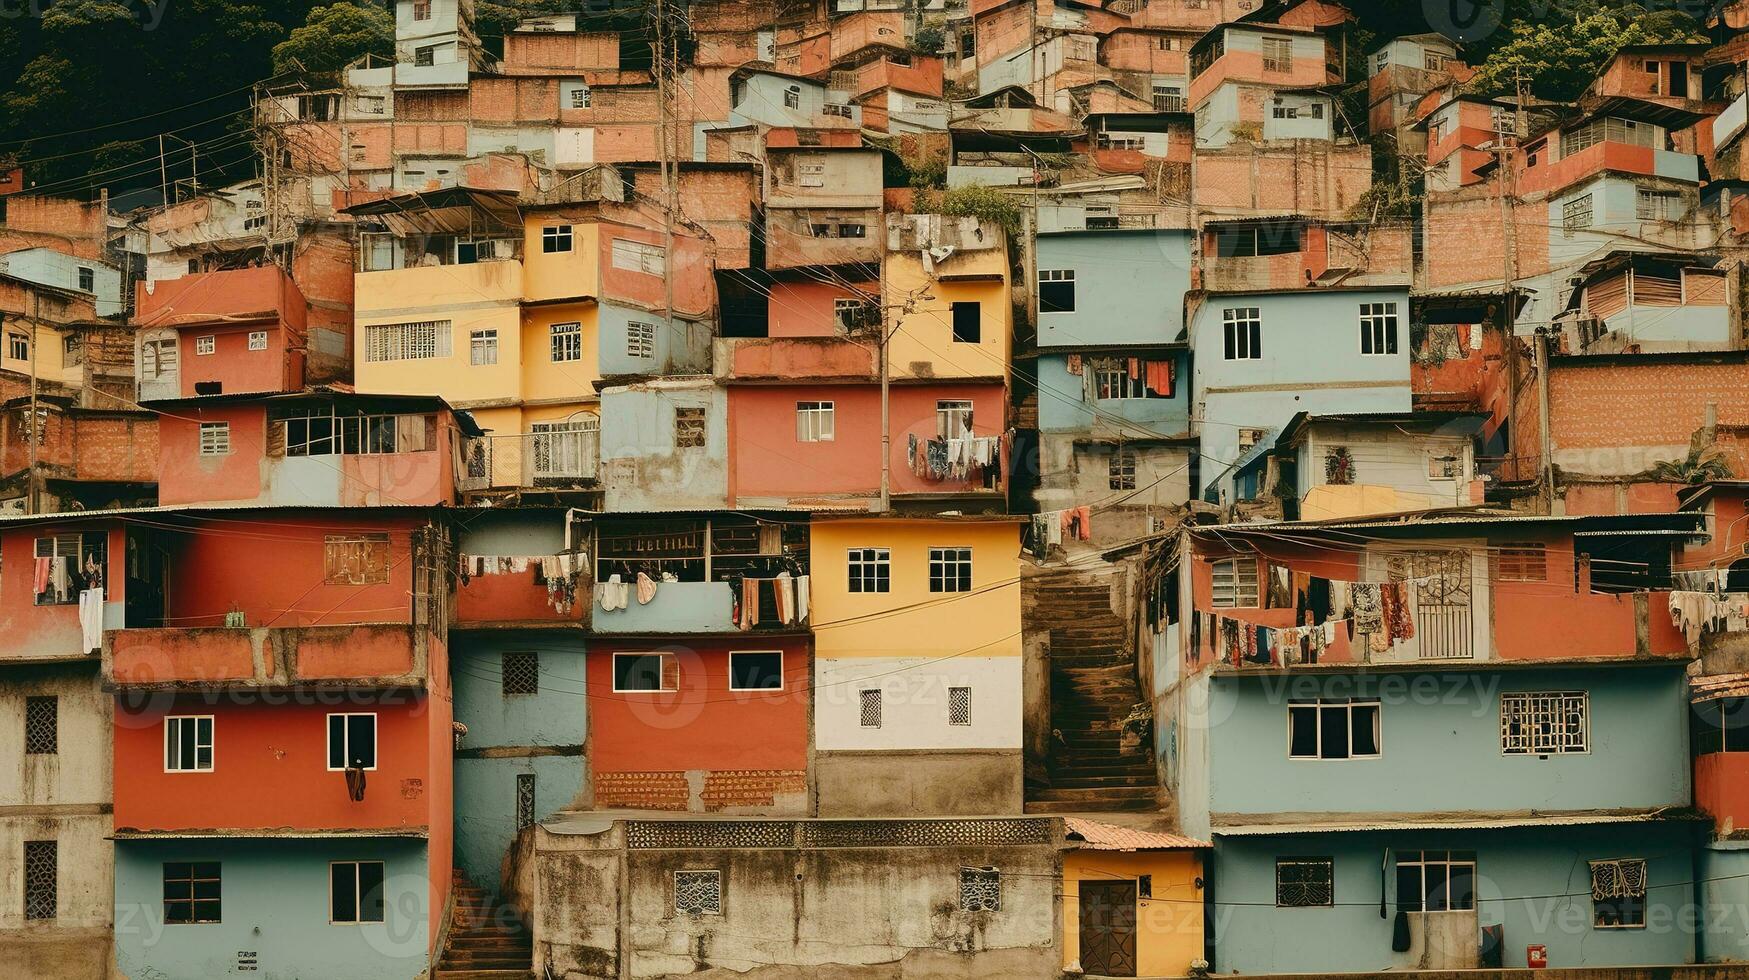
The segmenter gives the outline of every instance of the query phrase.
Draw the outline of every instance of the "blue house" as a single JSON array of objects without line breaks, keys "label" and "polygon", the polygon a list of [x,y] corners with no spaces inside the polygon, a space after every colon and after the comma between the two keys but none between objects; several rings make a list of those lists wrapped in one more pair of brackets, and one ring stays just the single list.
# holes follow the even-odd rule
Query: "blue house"
[{"label": "blue house", "polygon": [[1041,482],[1036,496],[1041,510],[1049,511],[1122,496],[1094,525],[1095,543],[1125,540],[1150,531],[1147,513],[1188,500],[1192,450],[1189,389],[1190,357],[1183,333],[1183,298],[1189,287],[1191,231],[1183,230],[1078,227],[1038,235],[1038,316],[1036,365]]},{"label": "blue house", "polygon": [[1407,287],[1326,288],[1311,289],[1205,292],[1192,304],[1188,336],[1194,361],[1192,411],[1202,443],[1198,496],[1218,502],[1234,500],[1233,469],[1262,454],[1287,422],[1298,413],[1322,414],[1407,412],[1411,410],[1409,307]]}]

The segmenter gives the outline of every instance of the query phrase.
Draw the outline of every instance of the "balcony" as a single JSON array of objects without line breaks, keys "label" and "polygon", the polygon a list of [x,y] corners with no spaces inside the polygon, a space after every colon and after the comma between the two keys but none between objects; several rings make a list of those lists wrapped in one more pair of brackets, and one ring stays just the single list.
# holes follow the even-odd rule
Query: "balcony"
[{"label": "balcony", "polygon": [[[591,614],[595,632],[602,634],[698,634],[743,632],[734,620],[734,602],[731,582],[725,581],[660,582],[654,597],[646,604],[638,603],[635,584],[629,585],[629,601],[623,609],[606,610],[601,607],[602,583],[596,585]],[[750,632],[807,631],[808,619],[804,617],[785,623],[777,615],[773,600],[772,579],[748,579],[758,583],[761,611],[758,622],[750,627]]]},{"label": "balcony", "polygon": [[[808,619],[791,614],[787,623],[779,614],[777,576],[788,573],[792,581],[808,574],[808,525],[806,521],[762,519],[746,514],[721,514],[708,519],[685,517],[662,519],[597,520],[594,593],[579,599],[595,604],[589,612],[597,634],[695,634],[744,632],[736,617],[736,589],[741,589],[741,610],[747,629],[767,632],[806,631]],[[655,591],[647,603],[639,601],[636,582],[641,574],[654,581]],[[603,608],[611,599],[616,608]]]},{"label": "balcony", "polygon": [[362,686],[423,688],[429,677],[429,662],[434,645],[441,654],[444,641],[424,626],[401,623],[368,623],[348,625],[289,627],[132,628],[106,631],[101,649],[104,684],[128,690],[265,689]]},{"label": "balcony", "polygon": [[593,489],[599,480],[599,419],[591,418],[571,422],[551,423],[551,428],[530,433],[481,436],[465,440],[462,449],[464,467],[457,480],[458,489],[464,492],[478,492],[499,489]]},{"label": "balcony", "polygon": [[714,376],[721,381],[780,380],[791,382],[870,381],[878,378],[878,365],[873,344],[839,336],[817,337],[719,338],[714,341],[713,362]]}]

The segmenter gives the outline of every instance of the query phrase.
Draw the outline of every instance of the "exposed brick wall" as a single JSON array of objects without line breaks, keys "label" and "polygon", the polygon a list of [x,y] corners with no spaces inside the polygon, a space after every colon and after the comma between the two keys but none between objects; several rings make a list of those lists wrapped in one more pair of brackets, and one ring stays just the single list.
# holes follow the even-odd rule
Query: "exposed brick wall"
[{"label": "exposed brick wall", "polygon": [[1371,149],[1364,145],[1333,144],[1321,141],[1302,140],[1287,144],[1242,144],[1217,150],[1197,151],[1193,169],[1193,197],[1198,206],[1224,215],[1248,212],[1293,213],[1332,218],[1342,217],[1372,184]]},{"label": "exposed brick wall", "polygon": [[[1504,273],[1506,236],[1498,191],[1491,186],[1431,197],[1425,204],[1423,263],[1424,287],[1440,287],[1501,281]],[[1520,280],[1549,272],[1549,224],[1547,203],[1540,198],[1515,204],[1513,213],[1516,242],[1515,277]]]},{"label": "exposed brick wall", "polygon": [[701,800],[706,811],[719,811],[732,808],[769,807],[774,805],[779,794],[795,794],[806,793],[806,772],[778,770],[738,770],[734,771],[713,771],[706,774]]},{"label": "exposed brick wall", "polygon": [[686,811],[690,797],[686,773],[678,771],[594,773],[594,802],[598,809],[636,809]]},{"label": "exposed brick wall", "polygon": [[[1646,360],[1638,363],[1556,364],[1550,371],[1550,425],[1557,465],[1566,470],[1596,475],[1633,475],[1660,459],[1684,452],[1694,432],[1704,424],[1707,404],[1716,404],[1720,435],[1718,442],[1737,477],[1749,474],[1749,456],[1740,434],[1749,431],[1749,364],[1739,357],[1720,358],[1710,362],[1673,363],[1667,360]],[[1534,444],[1537,433],[1534,397],[1522,401],[1516,426]],[[1529,401],[1530,414],[1521,414],[1524,401]]]}]

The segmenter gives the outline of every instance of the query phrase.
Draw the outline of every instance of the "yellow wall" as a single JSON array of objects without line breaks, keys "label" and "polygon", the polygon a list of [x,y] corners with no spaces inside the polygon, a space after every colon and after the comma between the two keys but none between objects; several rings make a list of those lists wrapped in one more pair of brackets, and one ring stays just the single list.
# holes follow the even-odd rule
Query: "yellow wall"
[{"label": "yellow wall", "polygon": [[[354,379],[360,392],[440,395],[457,407],[468,407],[471,402],[520,399],[521,326],[520,307],[523,280],[521,263],[511,259],[472,264],[409,268],[357,274],[355,278]],[[366,360],[366,326],[426,320],[451,320],[451,352],[449,357],[378,362]],[[496,365],[477,366],[470,364],[470,333],[484,328],[497,330],[498,356]]]},{"label": "yellow wall", "polygon": [[[526,281],[524,296],[531,302],[599,295],[599,226],[593,223],[586,224],[552,212],[534,212],[525,219],[524,261]],[[570,252],[547,253],[543,251],[543,227],[561,224],[571,224],[573,244]]]},{"label": "yellow wall", "polygon": [[1137,899],[1137,976],[1184,976],[1191,962],[1204,956],[1203,893],[1194,880],[1203,873],[1199,851],[1149,851],[1145,852],[1070,850],[1063,855],[1063,963],[1066,967],[1080,958],[1078,889],[1080,880],[1105,881],[1135,878],[1146,873],[1152,876],[1152,899]]},{"label": "yellow wall", "polygon": [[[998,278],[965,281],[931,281],[917,256],[910,253],[890,253],[886,265],[885,301],[898,319],[890,347],[891,374],[896,378],[919,377],[954,378],[1007,376],[1009,359],[1012,299],[1008,284],[1008,268],[1005,250],[997,248],[959,254],[936,267],[939,274],[953,276],[980,274]],[[981,323],[979,344],[957,343],[952,340],[952,303],[966,301],[980,302]],[[931,371],[914,370],[913,362],[929,362]],[[913,312],[907,315],[900,312],[907,301],[914,302]],[[911,297],[932,296],[932,301]]]},{"label": "yellow wall", "polygon": [[[63,332],[45,324],[36,324],[31,342],[35,349],[35,375],[41,379],[77,385],[83,381],[82,368],[77,364],[68,366],[63,363]],[[16,359],[11,356],[10,334],[25,331],[25,322],[14,320],[6,324],[6,337],[0,337],[0,368],[29,376],[33,367],[31,358]]]},{"label": "yellow wall", "polygon": [[[903,656],[1020,656],[1019,523],[892,518],[815,520],[811,528],[811,617],[817,658]],[[929,591],[929,547],[970,547],[974,550],[971,593],[933,593]],[[847,559],[849,548],[886,547],[891,550],[891,592],[870,594],[848,592]]]},{"label": "yellow wall", "polygon": [[[593,384],[599,379],[598,309],[594,302],[525,307],[523,311],[523,352],[521,390],[524,401],[535,402],[563,399],[570,403],[596,400],[598,396]],[[575,321],[581,323],[581,360],[555,363],[551,358],[550,327],[553,323]]]}]

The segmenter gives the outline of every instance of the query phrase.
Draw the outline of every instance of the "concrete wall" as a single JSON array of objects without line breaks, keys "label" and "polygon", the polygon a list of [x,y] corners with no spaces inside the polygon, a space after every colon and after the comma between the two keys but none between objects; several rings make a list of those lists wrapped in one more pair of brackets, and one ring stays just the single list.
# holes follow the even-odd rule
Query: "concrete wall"
[{"label": "concrete wall", "polygon": [[1144,343],[1160,344],[1177,340],[1183,328],[1183,296],[1190,286],[1190,257],[1192,234],[1185,230],[1157,231],[1080,231],[1038,236],[1038,270],[1073,270],[1075,274],[1075,312],[1043,312],[1039,313],[1038,346]]},{"label": "concrete wall", "polygon": [[1698,899],[1704,910],[1706,927],[1700,938],[1696,959],[1708,963],[1749,963],[1749,850],[1739,841],[1715,841],[1698,849],[1695,865],[1698,885]]},{"label": "concrete wall", "polygon": [[[49,248],[31,248],[0,255],[0,272],[34,283],[76,292],[85,292],[92,296],[98,317],[117,316],[124,310],[120,269],[108,264],[82,258]],[[80,289],[80,269],[90,270],[94,281],[91,290]]]},{"label": "concrete wall", "polygon": [[[662,381],[603,390],[602,395],[601,450],[607,509],[617,511],[724,507],[727,495],[727,400],[725,390],[707,383],[687,381]],[[676,448],[674,428],[677,408],[698,407],[705,409],[706,443],[702,448]]]},{"label": "concrete wall", "polygon": [[[1089,433],[1140,439],[1183,436],[1191,432],[1191,360],[1187,350],[1147,355],[1144,360],[1171,359],[1176,363],[1174,392],[1171,398],[1099,399],[1096,386],[1091,389],[1096,397],[1090,401],[1084,396],[1088,390],[1083,374],[1070,374],[1066,354],[1043,354],[1035,361],[1038,385],[1038,419],[1040,432]],[[1106,355],[1087,355],[1124,357],[1122,348],[1115,348]],[[1083,372],[1091,370],[1083,362]]]},{"label": "concrete wall", "polygon": [[[1325,424],[1308,431],[1297,455],[1297,493],[1302,502],[1301,519],[1315,520],[1330,517],[1353,517],[1368,513],[1398,513],[1411,510],[1469,504],[1474,465],[1472,439],[1468,434],[1456,435],[1425,434],[1407,435],[1398,429],[1367,425]],[[1338,448],[1346,450],[1352,462],[1353,477],[1346,485],[1330,485],[1325,461]],[[1456,456],[1458,475],[1455,479],[1430,479],[1429,457]],[[1366,506],[1374,500],[1387,501],[1378,507]]]},{"label": "concrete wall", "polygon": [[[1391,941],[1395,912],[1394,851],[1426,849],[1462,849],[1476,852],[1477,924],[1503,924],[1505,967],[1525,968],[1528,944],[1546,945],[1550,967],[1565,968],[1687,963],[1694,960],[1694,933],[1677,925],[1693,899],[1688,827],[1678,822],[1621,826],[1577,826],[1535,829],[1284,835],[1272,837],[1218,838],[1213,867],[1216,932],[1216,973],[1326,973],[1417,968],[1422,950],[1394,954]],[[1587,861],[1644,857],[1648,873],[1647,929],[1594,928]],[[1320,856],[1334,860],[1334,906],[1317,908],[1275,908],[1275,859],[1292,856]],[[1467,927],[1453,949],[1429,951],[1436,955],[1475,955]],[[1383,897],[1389,912],[1381,917],[1381,861],[1387,861]]]},{"label": "concrete wall", "polygon": [[[343,976],[360,980],[409,980],[426,975],[430,929],[424,840],[363,837],[339,840],[237,839],[126,841],[116,848],[116,960],[120,974],[139,980],[191,980],[236,974],[241,950],[256,954],[261,977]],[[222,923],[164,924],[163,863],[179,860],[221,863]],[[385,922],[337,925],[329,921],[329,862],[340,860],[385,861]]]}]

